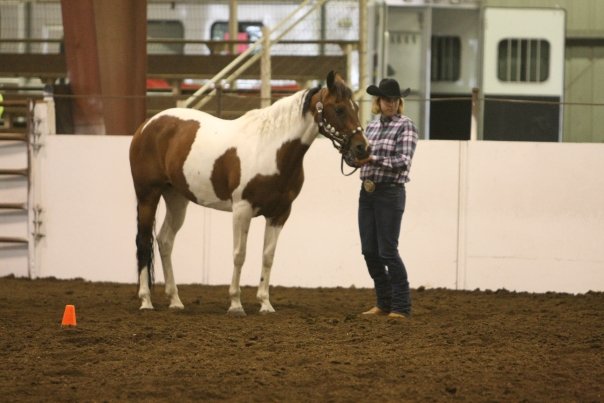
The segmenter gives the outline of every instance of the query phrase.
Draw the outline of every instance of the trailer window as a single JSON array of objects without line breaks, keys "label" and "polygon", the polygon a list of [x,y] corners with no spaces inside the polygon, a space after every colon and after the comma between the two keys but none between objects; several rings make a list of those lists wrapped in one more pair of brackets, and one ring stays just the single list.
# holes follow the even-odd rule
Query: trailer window
[{"label": "trailer window", "polygon": [[498,49],[498,77],[501,81],[508,82],[543,82],[547,80],[549,76],[550,50],[550,45],[547,40],[539,39],[528,39],[508,38],[499,42]]},{"label": "trailer window", "polygon": [[[240,21],[238,24],[238,39],[243,40],[247,40],[254,42],[261,38],[262,34],[262,22],[258,21]],[[228,21],[215,21],[211,26],[211,30],[210,35],[213,40],[218,40],[229,39],[229,32]],[[242,53],[248,48],[248,44],[239,44],[237,47],[237,53]]]},{"label": "trailer window", "polygon": [[459,37],[451,36],[432,36],[431,41],[432,52],[431,65],[431,81],[444,81],[453,82],[460,79],[461,51],[461,42]]},{"label": "trailer window", "polygon": [[[181,21],[173,20],[149,20],[147,23],[147,37],[151,39],[184,39],[184,27]],[[184,54],[184,44],[180,43],[173,43],[153,44],[147,44],[147,54]]]}]

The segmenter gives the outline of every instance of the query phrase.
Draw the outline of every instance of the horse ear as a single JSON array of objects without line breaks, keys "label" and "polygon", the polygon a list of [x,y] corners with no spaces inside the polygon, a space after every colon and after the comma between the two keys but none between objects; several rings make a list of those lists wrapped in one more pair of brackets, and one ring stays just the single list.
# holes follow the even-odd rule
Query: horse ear
[{"label": "horse ear", "polygon": [[334,72],[333,70],[329,72],[327,76],[327,88],[331,91],[334,87],[336,76],[335,70]]}]

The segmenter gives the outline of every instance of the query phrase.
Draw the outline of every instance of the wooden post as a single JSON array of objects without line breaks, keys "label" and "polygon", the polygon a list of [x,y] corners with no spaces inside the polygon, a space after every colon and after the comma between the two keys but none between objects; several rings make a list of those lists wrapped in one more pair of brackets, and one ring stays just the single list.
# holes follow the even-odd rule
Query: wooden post
[{"label": "wooden post", "polygon": [[99,63],[105,120],[106,134],[132,135],[138,127],[146,118],[146,81],[147,65],[146,44],[147,4],[146,0],[94,0],[94,7]]},{"label": "wooden post", "polygon": [[270,43],[270,31],[268,27],[263,27],[262,31],[263,39],[261,62],[260,71],[261,69],[261,89],[260,93],[261,101],[261,107],[265,107],[271,105],[271,60],[270,56],[271,52]]},{"label": "wooden post", "polygon": [[368,122],[371,116],[369,103],[364,102],[366,95],[365,90],[368,85],[367,68],[368,64],[367,53],[367,0],[359,0],[359,42],[358,49],[359,77],[360,107],[360,120],[362,124]]},{"label": "wooden post", "polygon": [[221,84],[217,84],[215,89],[216,93],[216,117],[221,118],[222,116],[222,86]]},{"label": "wooden post", "polygon": [[480,111],[479,90],[478,88],[472,88],[472,109],[470,137],[470,141],[476,141],[478,137],[478,132]]},{"label": "wooden post", "polygon": [[[238,19],[237,0],[230,0],[229,5],[229,40],[234,41],[238,39]],[[229,47],[230,54],[234,55],[237,54],[237,43],[232,43]]]},{"label": "wooden post", "polygon": [[346,44],[344,48],[345,53],[346,57],[346,62],[347,68],[346,75],[345,79],[349,86],[352,80],[352,58],[353,46],[350,44]]}]

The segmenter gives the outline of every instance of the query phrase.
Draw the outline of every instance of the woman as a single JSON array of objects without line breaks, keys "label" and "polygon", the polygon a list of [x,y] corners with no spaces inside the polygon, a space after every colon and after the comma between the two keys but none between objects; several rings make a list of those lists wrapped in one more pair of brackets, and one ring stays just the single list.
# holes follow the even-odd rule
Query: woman
[{"label": "woman", "polygon": [[405,318],[411,315],[411,303],[407,271],[398,251],[398,242],[406,198],[405,183],[409,181],[409,173],[413,156],[418,140],[417,128],[411,119],[403,115],[403,98],[409,94],[409,89],[401,93],[398,82],[393,79],[383,79],[378,86],[372,85],[367,88],[367,93],[373,96],[372,112],[378,116],[368,124],[365,133],[371,145],[371,155],[366,159],[357,163],[361,168],[360,175],[362,182],[359,200],[358,221],[363,255],[370,275],[374,281],[377,304],[362,315],[387,315],[392,318]]}]

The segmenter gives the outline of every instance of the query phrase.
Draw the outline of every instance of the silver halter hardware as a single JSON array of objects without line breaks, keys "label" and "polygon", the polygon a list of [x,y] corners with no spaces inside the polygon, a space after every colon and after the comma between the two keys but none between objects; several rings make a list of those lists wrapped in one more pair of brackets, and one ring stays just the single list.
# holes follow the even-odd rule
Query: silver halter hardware
[{"label": "silver halter hardware", "polygon": [[341,171],[344,176],[349,176],[357,171],[358,167],[348,174],[344,173],[344,153],[346,148],[346,153],[350,154],[350,149],[348,149],[351,138],[358,132],[362,132],[363,130],[360,126],[353,130],[348,136],[342,135],[323,117],[323,105],[321,101],[317,101],[316,108],[318,115],[318,120],[319,132],[332,141],[332,145],[341,153]]},{"label": "silver halter hardware", "polygon": [[343,148],[345,148],[348,144],[353,135],[354,135],[358,132],[362,132],[362,128],[360,126],[353,130],[347,135],[342,134],[323,117],[323,105],[321,101],[317,101],[316,108],[318,115],[319,119],[318,124],[320,133],[331,140],[335,148],[342,153]]}]

